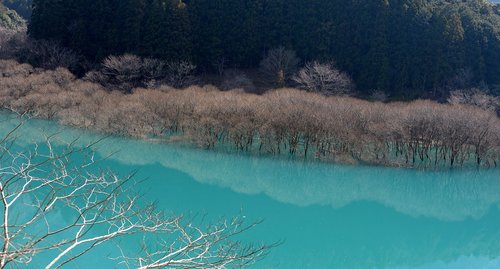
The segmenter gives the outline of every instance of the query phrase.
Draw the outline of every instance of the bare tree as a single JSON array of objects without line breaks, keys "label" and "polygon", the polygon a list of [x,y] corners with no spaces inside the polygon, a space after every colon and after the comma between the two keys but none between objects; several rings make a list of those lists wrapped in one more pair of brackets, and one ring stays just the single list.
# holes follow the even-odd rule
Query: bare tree
[{"label": "bare tree", "polygon": [[448,99],[448,103],[453,104],[464,104],[476,106],[486,110],[496,111],[500,109],[500,97],[490,95],[484,91],[474,88],[466,91],[464,90],[457,90],[450,92],[450,95]]},{"label": "bare tree", "polygon": [[127,93],[131,93],[134,88],[143,87],[154,88],[162,84],[166,84],[178,88],[183,88],[195,83],[196,80],[193,74],[196,66],[188,61],[166,62],[158,59],[148,58],[143,59],[139,56],[128,54],[120,56],[110,56],[105,59],[100,70],[88,72],[85,79],[93,82],[98,83],[109,89],[115,89]]},{"label": "bare tree", "polygon": [[46,69],[55,69],[59,67],[63,67],[75,71],[82,66],[84,62],[80,56],[73,51],[62,46],[58,43],[53,41],[39,40],[30,39],[25,32],[20,32],[7,29],[0,27],[0,58],[9,59],[16,59],[21,62],[28,63],[36,67],[40,67]]},{"label": "bare tree", "polygon": [[97,83],[111,90],[118,90],[125,93],[131,93],[134,88],[148,86],[155,87],[158,82],[165,77],[165,63],[160,60],[148,58],[144,59],[138,56],[130,54],[125,54],[120,56],[108,56],[103,62],[100,69],[88,72],[85,77],[86,80]]},{"label": "bare tree", "polygon": [[286,49],[283,47],[278,47],[269,51],[264,59],[260,62],[260,70],[263,75],[269,80],[277,86],[281,87],[285,86],[291,75],[295,72],[300,61],[297,57],[295,51]]},{"label": "bare tree", "polygon": [[0,27],[0,57],[4,58],[8,55],[8,51],[10,48],[9,43],[10,41],[16,33],[15,31],[2,27]]},{"label": "bare tree", "polygon": [[[37,263],[37,268],[61,268],[102,244],[120,237],[141,233],[153,249],[145,246],[141,257],[135,258],[124,252],[121,261],[136,268],[223,268],[227,265],[245,265],[253,262],[267,253],[269,246],[244,246],[231,241],[233,237],[257,224],[245,225],[238,221],[226,222],[221,225],[211,226],[205,231],[191,223],[184,223],[180,217],[167,218],[152,205],[141,207],[138,204],[140,196],[132,194],[130,189],[134,187],[130,177],[123,179],[110,172],[92,173],[92,168],[96,163],[94,155],[77,164],[71,157],[75,154],[88,154],[91,146],[78,150],[69,145],[65,151],[57,152],[51,144],[52,137],[47,137],[46,144],[22,150],[13,148],[16,141],[12,139],[15,129],[0,141],[0,232],[0,268],[17,268],[29,265],[38,254],[51,258],[43,265]],[[59,218],[64,211],[64,219]]]},{"label": "bare tree", "polygon": [[59,67],[63,67],[72,70],[76,70],[80,64],[81,60],[82,60],[80,56],[71,50],[62,46],[58,43],[53,41],[39,40],[34,40],[28,38],[20,48],[17,48],[17,58],[19,61],[28,63],[36,67],[40,67],[46,69],[54,69]]},{"label": "bare tree", "polygon": [[349,76],[334,68],[332,64],[324,64],[314,61],[316,62],[308,63],[292,78],[298,84],[299,88],[309,91],[322,93],[326,95],[344,95],[349,93],[353,88],[353,83]]},{"label": "bare tree", "polygon": [[162,60],[151,58],[147,58],[142,61],[142,79],[145,87],[150,88],[154,88],[158,86],[161,82],[161,81],[165,76],[166,63]]},{"label": "bare tree", "polygon": [[[500,119],[491,111],[472,106],[443,104],[421,100],[408,103],[396,102],[392,103],[370,102],[354,98],[339,96],[326,98],[322,95],[295,89],[283,89],[276,91],[269,91],[261,95],[246,94],[242,91],[220,91],[213,86],[192,86],[180,91],[170,87],[163,86],[156,89],[139,89],[130,94],[106,90],[99,85],[79,80],[63,69],[45,71],[11,61],[0,60],[0,107],[20,113],[26,113],[36,117],[49,118],[78,127],[95,129],[105,133],[146,138],[155,137],[171,141],[180,140],[208,148],[232,146],[237,150],[259,153],[282,154],[286,151],[291,154],[305,157],[312,156],[340,162],[414,166],[469,165],[474,158],[478,166],[497,166],[500,162]],[[457,100],[449,102],[459,104],[480,99],[454,95]]]},{"label": "bare tree", "polygon": [[188,61],[179,61],[175,62],[171,62],[166,64],[167,70],[167,74],[165,78],[165,82],[170,86],[177,88],[184,88],[193,84],[196,82],[196,77],[194,76],[194,72],[196,69],[196,65]]},{"label": "bare tree", "polygon": [[198,268],[200,269],[211,268],[217,269],[222,268],[241,268],[246,267],[255,263],[268,252],[270,246],[262,245],[258,246],[250,245],[243,245],[238,242],[228,242],[228,240],[237,235],[245,232],[260,223],[256,222],[246,226],[240,218],[235,218],[213,226],[205,231],[195,227],[183,223],[177,218],[173,223],[173,228],[178,235],[178,240],[173,242],[167,241],[159,241],[154,248],[148,247],[148,244],[143,244],[143,255],[138,258],[121,257],[129,267],[141,269],[164,268]]},{"label": "bare tree", "polygon": [[0,27],[0,45],[2,56],[2,58],[7,59],[16,59],[20,50],[24,48],[29,40],[28,36],[26,32],[18,32],[8,29]]},{"label": "bare tree", "polygon": [[101,70],[91,78],[104,85],[110,87],[117,87],[120,91],[129,92],[134,88],[140,85],[143,65],[141,57],[129,54],[126,54],[121,56],[109,56],[103,61]]}]

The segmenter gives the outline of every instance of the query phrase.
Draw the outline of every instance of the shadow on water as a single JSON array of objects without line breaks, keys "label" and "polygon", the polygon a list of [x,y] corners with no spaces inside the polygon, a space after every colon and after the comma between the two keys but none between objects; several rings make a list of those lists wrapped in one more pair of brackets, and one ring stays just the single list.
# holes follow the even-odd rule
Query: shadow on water
[{"label": "shadow on water", "polygon": [[[149,199],[157,200],[160,208],[177,213],[194,212],[216,218],[242,212],[250,218],[265,218],[265,222],[247,236],[252,240],[285,240],[285,244],[274,250],[270,256],[254,268],[480,268],[500,268],[500,175],[500,169],[425,171],[377,167],[349,166],[227,154],[182,147],[110,137],[95,147],[100,156],[111,156],[103,164],[121,173],[140,168],[139,176],[150,178],[143,183]],[[29,121],[23,127],[17,143],[25,146],[42,141],[42,133],[59,133],[58,138],[61,143],[78,137],[82,146],[96,140],[100,137],[91,133],[64,127],[45,121]],[[16,124],[16,119],[2,122],[0,133],[5,133]]]}]

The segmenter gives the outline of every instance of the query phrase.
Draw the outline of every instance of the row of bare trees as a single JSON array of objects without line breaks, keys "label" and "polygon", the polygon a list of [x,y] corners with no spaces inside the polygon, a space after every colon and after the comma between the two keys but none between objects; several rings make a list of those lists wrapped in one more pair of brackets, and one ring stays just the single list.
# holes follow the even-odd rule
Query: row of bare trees
[{"label": "row of bare trees", "polygon": [[193,84],[196,80],[193,74],[196,66],[187,61],[168,62],[156,59],[148,58],[144,59],[134,55],[127,54],[120,56],[110,56],[105,59],[99,69],[87,73],[85,79],[100,84],[109,89],[114,89],[119,90],[125,93],[130,93],[134,88],[141,87],[155,87],[162,84],[169,85],[173,87],[180,88],[186,87]]},{"label": "row of bare trees", "polygon": [[[151,58],[142,58],[136,55],[128,54],[117,56],[109,56],[103,60],[101,64],[94,66],[76,53],[52,41],[40,40],[33,40],[24,33],[0,28],[0,59],[15,59],[20,62],[30,64],[36,67],[47,69],[66,68],[79,76],[85,76],[86,80],[100,84],[108,89],[129,93],[135,88],[142,87],[153,88],[162,85],[168,85],[175,88],[184,88],[196,84],[199,78],[195,76],[197,67],[189,61],[167,61]],[[316,92],[326,95],[349,95],[354,89],[354,84],[348,75],[336,69],[334,63],[309,62],[299,69],[300,60],[294,51],[283,47],[278,47],[269,50],[260,63],[258,78],[264,84],[263,89],[287,87],[291,85],[307,91]],[[252,79],[241,70],[224,70],[224,59],[219,68],[220,81],[219,85],[221,89],[229,90],[238,88],[252,93],[257,90]]]},{"label": "row of bare trees", "polygon": [[[99,69],[87,73],[86,79],[93,82],[98,83],[109,89],[115,89],[129,94],[134,88],[143,87],[153,88],[162,85],[167,85],[177,88],[184,88],[196,84],[195,70],[196,66],[188,61],[169,62],[150,58],[142,58],[134,55],[127,54],[120,56],[110,56],[106,58]],[[336,69],[333,63],[324,63],[314,62],[308,63],[299,70],[299,60],[293,51],[280,47],[269,51],[262,61],[259,72],[260,78],[272,87],[283,87],[292,84],[303,90],[320,93],[326,95],[349,95],[354,89],[354,84],[348,75]],[[240,89],[250,92],[256,91],[254,83],[244,72],[236,70],[223,70],[220,75],[222,80],[219,87],[225,90]]]},{"label": "row of bare trees", "polygon": [[143,137],[157,136],[172,139],[187,139],[206,148],[216,148],[223,145],[231,145],[237,150],[280,155],[286,154],[308,158],[313,157],[337,161],[391,165],[418,166],[466,165],[472,163],[483,166],[496,166],[500,157],[500,121],[494,112],[463,104],[440,104],[430,101],[417,101],[409,103],[388,103],[370,102],[347,97],[326,96],[292,89],[280,89],[261,95],[248,94],[237,91],[222,92],[213,87],[190,87],[183,90],[178,90],[165,86],[153,89],[136,89],[130,94],[106,90],[99,84],[77,79],[64,69],[49,71],[35,70],[29,66],[10,61],[2,61],[0,69],[0,106],[19,112],[27,112],[39,117],[58,119],[63,123],[120,135]]},{"label": "row of bare trees", "polygon": [[54,69],[59,67],[63,67],[77,73],[80,72],[87,68],[88,64],[81,56],[69,49],[62,46],[58,42],[43,40],[35,40],[28,37],[25,32],[17,32],[6,30],[0,27],[0,59],[15,59],[20,62],[27,63],[40,68],[49,69]]},{"label": "row of bare trees", "polygon": [[473,89],[451,91],[450,95],[448,99],[448,103],[453,104],[461,104],[470,105],[482,108],[488,110],[496,111],[500,114],[500,97],[489,94],[483,90],[476,88],[471,88]]},{"label": "row of bare trees", "polygon": [[292,85],[304,90],[312,92],[317,92],[326,95],[349,95],[354,89],[354,83],[348,75],[335,68],[335,63],[323,63],[316,61],[306,63],[305,66],[299,69],[300,60],[296,55],[295,51],[287,49],[284,47],[278,47],[268,51],[266,55],[262,60],[260,64],[260,74],[272,84],[278,87],[284,87]]}]

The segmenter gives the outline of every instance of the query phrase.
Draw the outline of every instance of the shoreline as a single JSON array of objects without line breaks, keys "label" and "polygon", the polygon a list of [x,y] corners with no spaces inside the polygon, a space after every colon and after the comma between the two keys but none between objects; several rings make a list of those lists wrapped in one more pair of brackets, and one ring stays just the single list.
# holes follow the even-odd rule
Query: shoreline
[{"label": "shoreline", "polygon": [[279,89],[260,95],[245,93],[237,90],[221,91],[212,86],[194,86],[181,90],[163,86],[153,89],[136,89],[130,94],[108,91],[100,85],[76,78],[66,69],[47,70],[35,69],[28,65],[10,61],[2,61],[0,66],[0,107],[22,114],[27,113],[37,118],[56,120],[62,124],[109,134],[159,141],[172,139],[176,141],[180,140],[202,148],[211,149],[229,148],[234,151],[261,155],[288,156],[299,159],[316,159],[339,163],[405,167],[449,167],[475,165],[483,167],[496,167],[500,159],[500,119],[492,112],[469,106],[441,104],[425,100],[419,100],[407,103],[385,103],[373,102],[347,97],[329,97],[294,89]]}]

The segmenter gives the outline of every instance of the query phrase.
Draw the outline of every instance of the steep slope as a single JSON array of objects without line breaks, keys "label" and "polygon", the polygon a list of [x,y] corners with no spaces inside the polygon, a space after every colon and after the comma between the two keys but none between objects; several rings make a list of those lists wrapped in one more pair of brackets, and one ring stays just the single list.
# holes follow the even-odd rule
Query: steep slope
[{"label": "steep slope", "polygon": [[11,10],[6,7],[1,3],[0,4],[0,27],[1,27],[17,31],[21,31],[26,30],[26,21],[18,15],[15,11]]},{"label": "steep slope", "polygon": [[6,7],[17,12],[17,14],[27,21],[29,21],[31,16],[31,12],[32,0],[0,0],[1,3]]},{"label": "steep slope", "polygon": [[384,91],[396,98],[410,98],[419,97],[444,98],[451,89],[488,85],[491,89],[500,86],[500,18],[497,5],[487,0],[318,0],[314,1],[302,0],[92,0],[67,1],[33,0],[34,11],[28,34],[37,39],[54,39],[97,62],[108,55],[130,53],[169,60],[188,59],[194,61],[202,72],[214,72],[218,63],[223,61],[228,68],[258,68],[262,56],[270,49],[281,46],[294,50],[303,61],[334,61],[355,80],[358,90],[367,95],[375,90]]}]

